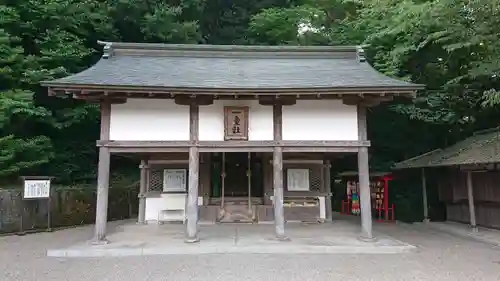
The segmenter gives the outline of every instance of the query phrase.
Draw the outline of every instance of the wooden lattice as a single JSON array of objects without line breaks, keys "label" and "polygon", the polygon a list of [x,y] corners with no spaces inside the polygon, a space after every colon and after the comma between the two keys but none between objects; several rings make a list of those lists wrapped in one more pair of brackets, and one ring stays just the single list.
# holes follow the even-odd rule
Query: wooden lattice
[{"label": "wooden lattice", "polygon": [[163,191],[163,169],[155,169],[150,171],[149,184],[149,190],[152,191]]},{"label": "wooden lattice", "polygon": [[313,191],[321,191],[322,179],[322,174],[323,176],[322,170],[323,166],[321,165],[317,165],[313,167],[312,166],[309,170],[310,176],[310,190]]}]

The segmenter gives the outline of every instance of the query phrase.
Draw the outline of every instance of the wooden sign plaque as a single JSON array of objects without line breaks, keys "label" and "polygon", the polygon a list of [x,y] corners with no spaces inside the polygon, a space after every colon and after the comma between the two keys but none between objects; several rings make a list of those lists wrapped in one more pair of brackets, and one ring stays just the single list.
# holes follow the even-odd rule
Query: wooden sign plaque
[{"label": "wooden sign plaque", "polygon": [[249,122],[248,118],[249,112],[249,107],[224,107],[224,125],[225,123],[224,132],[224,140],[248,140],[248,126]]}]

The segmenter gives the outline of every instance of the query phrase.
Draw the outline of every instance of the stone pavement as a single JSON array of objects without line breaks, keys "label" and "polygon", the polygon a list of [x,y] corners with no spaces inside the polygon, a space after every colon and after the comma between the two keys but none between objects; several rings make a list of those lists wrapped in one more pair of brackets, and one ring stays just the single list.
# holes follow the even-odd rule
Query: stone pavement
[{"label": "stone pavement", "polygon": [[318,254],[322,253],[339,254],[390,254],[410,252],[416,250],[415,246],[402,242],[381,233],[376,233],[377,240],[369,242],[359,240],[359,221],[338,220],[333,223],[317,224],[305,224],[291,223],[286,225],[286,233],[292,239],[288,241],[277,241],[274,237],[274,225],[252,224],[232,224],[200,225],[200,243],[186,244],[184,240],[184,225],[178,224],[152,225],[137,225],[133,222],[129,222],[110,229],[108,237],[110,243],[105,245],[93,245],[88,241],[83,241],[67,248],[59,249],[49,249],[47,255],[53,257],[69,257],[132,256],[194,254],[248,253],[253,254]]},{"label": "stone pavement", "polygon": [[500,247],[500,230],[491,229],[480,227],[477,228],[478,232],[473,232],[470,226],[466,224],[457,223],[453,222],[431,222],[425,226],[435,229],[452,234],[453,235],[471,239],[481,242],[489,244],[495,246]]},{"label": "stone pavement", "polygon": [[[334,280],[349,281],[385,281],[389,280],[402,281],[416,280],[421,281],[465,281],[478,280],[491,281],[500,280],[500,252],[497,247],[455,236],[420,225],[376,224],[375,228],[378,233],[384,233],[399,240],[417,246],[417,252],[390,255],[382,254],[359,255],[355,254],[222,254],[198,255],[166,255],[112,258],[58,258],[46,257],[47,249],[65,248],[92,237],[93,226],[87,226],[50,233],[44,233],[22,236],[0,237],[0,281],[7,281],[159,281],[330,281]],[[116,223],[110,223],[110,227],[116,227]]]}]

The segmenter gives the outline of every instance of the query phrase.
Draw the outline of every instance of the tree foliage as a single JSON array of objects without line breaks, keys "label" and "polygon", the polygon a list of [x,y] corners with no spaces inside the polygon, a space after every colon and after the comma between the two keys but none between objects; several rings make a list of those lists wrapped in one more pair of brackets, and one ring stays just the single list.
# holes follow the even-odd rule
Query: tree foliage
[{"label": "tree foliage", "polygon": [[[459,139],[474,130],[498,125],[500,94],[500,32],[500,0],[251,0],[247,1],[197,0],[23,0],[5,0],[0,6],[0,170],[0,178],[16,177],[24,173],[46,173],[57,177],[62,182],[94,180],[96,155],[95,140],[98,136],[99,110],[95,105],[85,104],[74,100],[49,97],[44,89],[39,86],[39,81],[60,77],[83,70],[98,60],[101,50],[96,40],[135,42],[287,45],[364,45],[370,63],[380,71],[391,76],[426,85],[426,89],[414,101],[398,100],[370,111],[369,132],[373,147],[372,165],[386,167],[396,160],[415,155]],[[127,162],[121,159],[116,166],[118,170]]]}]

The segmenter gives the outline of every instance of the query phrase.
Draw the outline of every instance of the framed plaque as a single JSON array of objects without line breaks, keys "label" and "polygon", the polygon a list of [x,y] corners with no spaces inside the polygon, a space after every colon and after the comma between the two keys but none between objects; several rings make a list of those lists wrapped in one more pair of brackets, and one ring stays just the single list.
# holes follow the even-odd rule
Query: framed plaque
[{"label": "framed plaque", "polygon": [[50,197],[50,188],[51,182],[50,178],[48,179],[32,179],[26,178],[24,180],[23,195],[23,199],[46,199]]},{"label": "framed plaque", "polygon": [[163,188],[163,192],[186,192],[187,182],[187,170],[185,169],[165,169],[164,171]]},{"label": "framed plaque", "polygon": [[287,169],[287,187],[288,191],[310,191],[309,173],[309,169]]},{"label": "framed plaque", "polygon": [[248,140],[248,128],[249,120],[248,122],[249,108],[247,107],[224,107],[224,140]]},{"label": "framed plaque", "polygon": [[[54,177],[46,176],[21,176],[22,184],[22,198],[20,206],[22,210],[26,210],[27,201],[46,201],[47,207],[47,231],[52,231],[51,226],[51,210],[52,206],[51,201],[51,182]],[[20,211],[20,227],[18,235],[25,235],[24,226],[24,217],[25,211]]]}]

